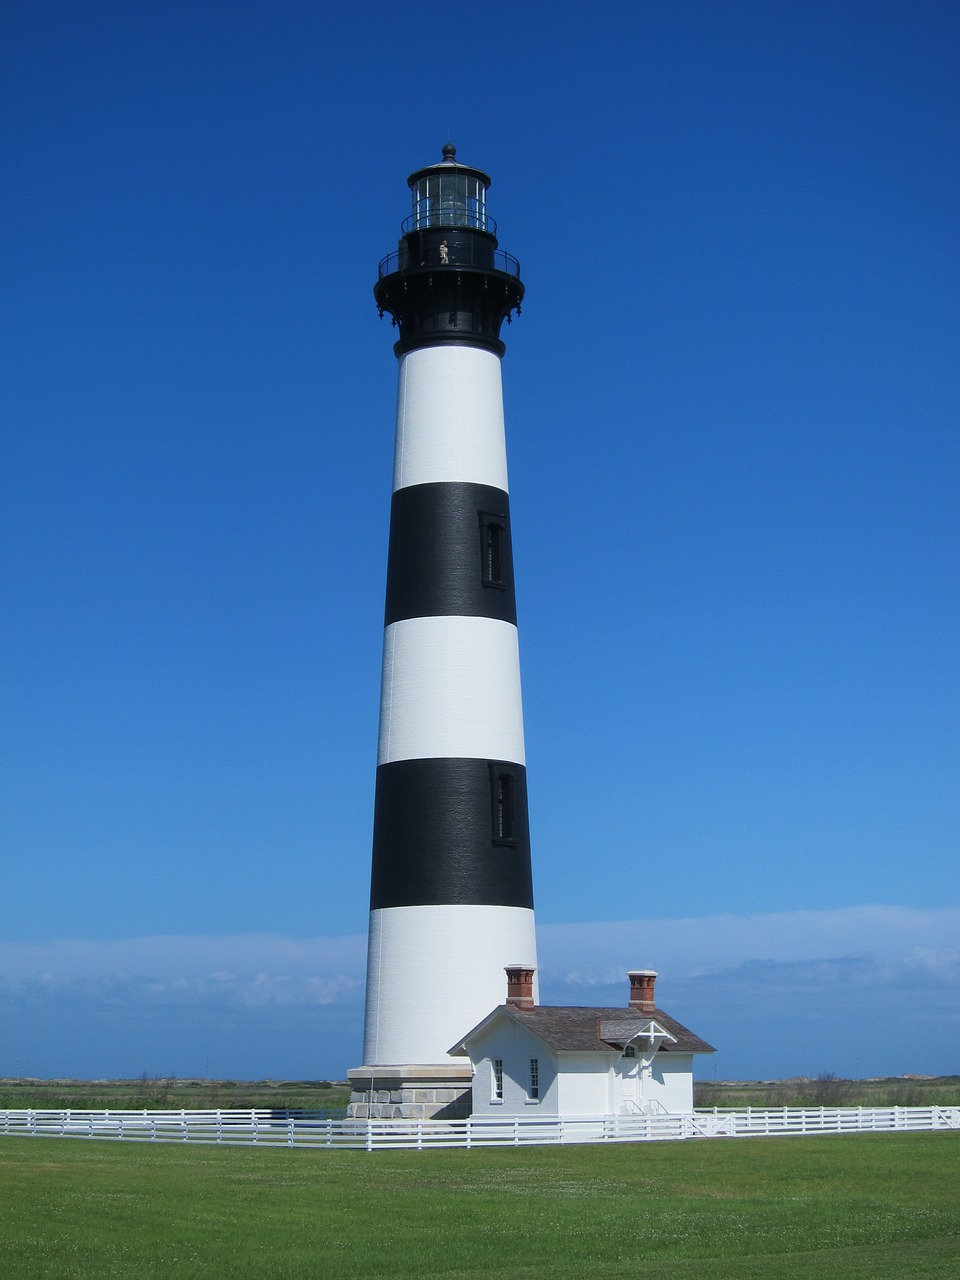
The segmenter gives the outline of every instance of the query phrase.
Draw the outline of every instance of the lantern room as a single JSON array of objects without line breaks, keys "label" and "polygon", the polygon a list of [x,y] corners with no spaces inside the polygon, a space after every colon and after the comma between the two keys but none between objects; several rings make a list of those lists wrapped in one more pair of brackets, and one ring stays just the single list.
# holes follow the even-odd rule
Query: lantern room
[{"label": "lantern room", "polygon": [[481,171],[456,163],[456,147],[448,142],[442,149],[443,159],[440,163],[417,171],[411,175],[408,180],[412,195],[412,213],[403,226],[403,233],[431,228],[467,228],[495,233],[496,228],[486,214],[486,193],[490,183],[490,177]]},{"label": "lantern room", "polygon": [[380,261],[374,293],[381,315],[388,312],[401,331],[397,355],[423,345],[470,342],[502,356],[505,348],[499,338],[501,323],[519,309],[524,293],[517,260],[498,246],[495,221],[487,214],[487,192],[491,179],[484,171],[456,162],[456,148],[449,141],[442,149],[442,161],[415,171],[407,179],[412,199],[412,213],[403,221],[398,248]]}]

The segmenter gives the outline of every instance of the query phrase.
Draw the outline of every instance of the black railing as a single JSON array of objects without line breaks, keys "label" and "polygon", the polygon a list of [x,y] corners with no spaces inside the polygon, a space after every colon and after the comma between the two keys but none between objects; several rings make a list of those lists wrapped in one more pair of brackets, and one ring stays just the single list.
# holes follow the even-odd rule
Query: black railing
[{"label": "black railing", "polygon": [[463,227],[486,231],[496,236],[497,225],[494,219],[482,211],[469,211],[461,208],[455,209],[438,209],[412,214],[402,223],[401,230],[403,234],[416,230],[421,230],[436,227]]},{"label": "black railing", "polygon": [[380,278],[399,272],[426,269],[446,270],[464,267],[490,269],[518,278],[520,274],[520,263],[514,256],[502,250],[491,250],[488,245],[471,245],[450,249],[448,262],[420,262],[412,260],[409,250],[395,251],[382,259],[379,264],[378,274]]}]

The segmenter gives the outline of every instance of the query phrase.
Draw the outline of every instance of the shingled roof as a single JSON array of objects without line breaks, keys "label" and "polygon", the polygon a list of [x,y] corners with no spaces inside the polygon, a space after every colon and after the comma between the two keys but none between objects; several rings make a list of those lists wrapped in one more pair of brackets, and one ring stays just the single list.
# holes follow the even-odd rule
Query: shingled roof
[{"label": "shingled roof", "polygon": [[[623,1008],[568,1006],[535,1006],[527,1008],[507,1004],[498,1007],[494,1014],[504,1013],[534,1032],[546,1045],[557,1052],[591,1051],[608,1053],[622,1047],[622,1042],[601,1039],[601,1023],[615,1023],[618,1033],[636,1024],[634,1035],[653,1020],[674,1039],[662,1042],[659,1053],[714,1053],[716,1049],[658,1008],[641,1014],[636,1008]],[[450,1052],[462,1055],[466,1052],[465,1044],[489,1018],[466,1035]]]}]

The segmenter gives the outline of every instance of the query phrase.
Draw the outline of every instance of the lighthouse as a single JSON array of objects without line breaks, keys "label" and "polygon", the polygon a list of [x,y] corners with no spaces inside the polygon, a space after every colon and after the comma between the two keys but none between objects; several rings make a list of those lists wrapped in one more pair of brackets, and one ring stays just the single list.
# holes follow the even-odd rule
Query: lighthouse
[{"label": "lighthouse", "polygon": [[499,248],[494,221],[487,212],[488,174],[458,162],[454,145],[446,144],[441,161],[409,175],[412,211],[402,225],[398,249],[381,260],[374,294],[381,316],[389,313],[397,330],[398,394],[385,610],[366,989],[363,1065],[350,1072],[352,1115],[386,1118],[468,1115],[471,1065],[447,1052],[502,999],[506,966],[536,967],[536,956],[518,641],[501,379],[502,329],[525,295],[516,259]]}]

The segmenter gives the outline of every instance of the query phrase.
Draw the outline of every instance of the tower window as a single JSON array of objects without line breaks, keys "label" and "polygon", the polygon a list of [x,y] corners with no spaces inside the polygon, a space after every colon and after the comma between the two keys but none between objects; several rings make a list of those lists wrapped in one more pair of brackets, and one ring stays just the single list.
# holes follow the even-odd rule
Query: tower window
[{"label": "tower window", "polygon": [[479,512],[481,544],[481,579],[484,586],[504,587],[504,561],[505,523],[502,517],[484,512]]},{"label": "tower window", "polygon": [[493,844],[506,845],[516,845],[515,798],[515,776],[501,766],[491,766],[492,831]]}]

